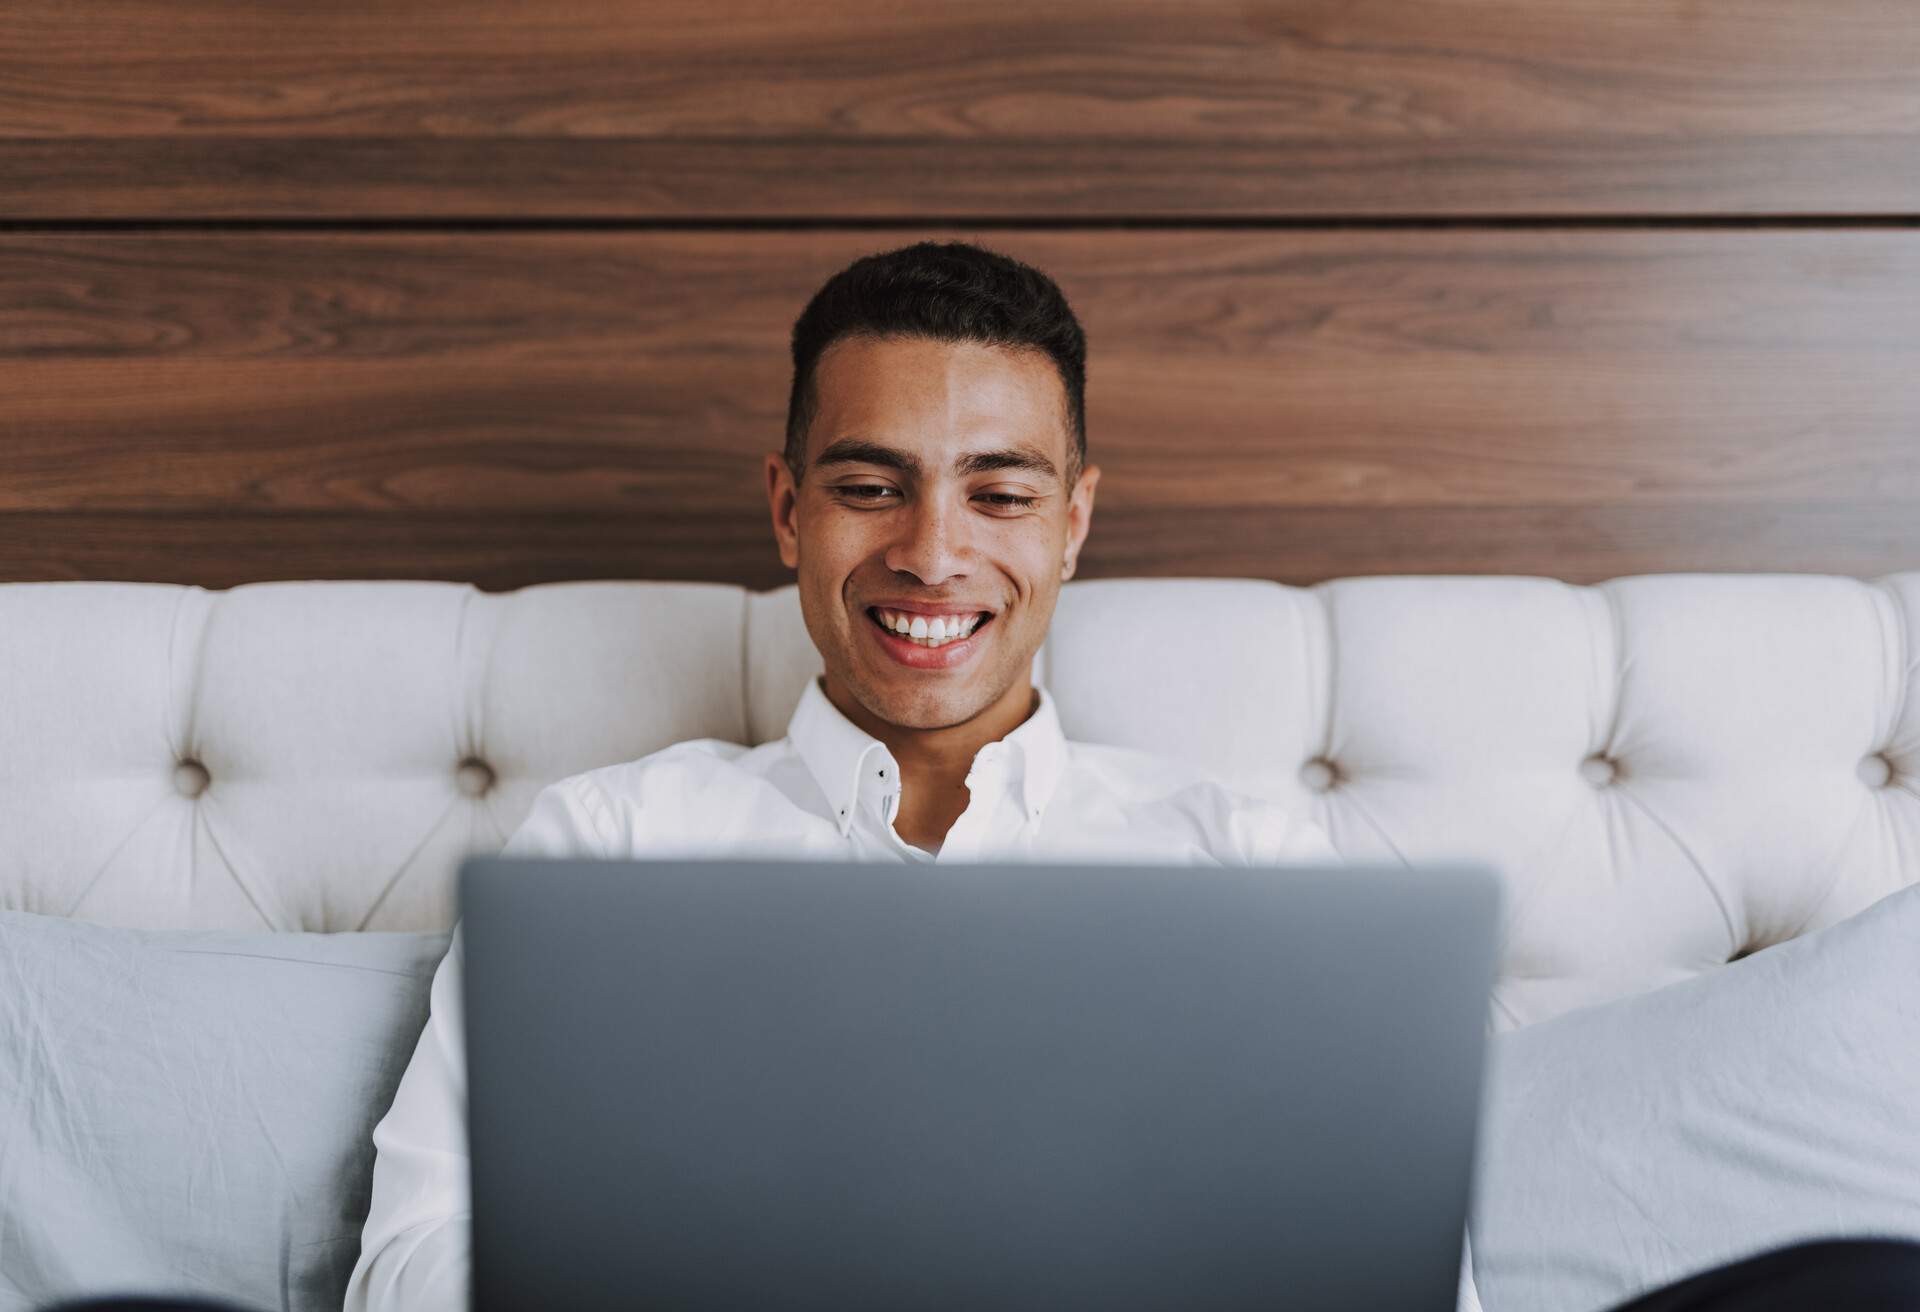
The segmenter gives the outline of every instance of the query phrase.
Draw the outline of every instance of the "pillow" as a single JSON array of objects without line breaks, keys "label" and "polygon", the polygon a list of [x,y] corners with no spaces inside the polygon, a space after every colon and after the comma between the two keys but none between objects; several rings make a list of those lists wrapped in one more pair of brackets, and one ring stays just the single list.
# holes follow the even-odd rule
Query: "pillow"
[{"label": "pillow", "polygon": [[1711,1266],[1796,1240],[1858,1235],[1920,1238],[1920,885],[1891,895],[1844,921],[1654,992],[1580,1009],[1493,1040],[1471,1245],[1474,1275],[1487,1312],[1587,1312]]},{"label": "pillow", "polygon": [[370,1202],[374,1125],[386,1111],[425,1021],[432,975],[450,940],[447,932],[284,933],[121,929],[26,912],[0,911],[0,1310],[30,1309],[60,1298],[111,1293],[199,1293],[262,1308],[339,1310]]}]

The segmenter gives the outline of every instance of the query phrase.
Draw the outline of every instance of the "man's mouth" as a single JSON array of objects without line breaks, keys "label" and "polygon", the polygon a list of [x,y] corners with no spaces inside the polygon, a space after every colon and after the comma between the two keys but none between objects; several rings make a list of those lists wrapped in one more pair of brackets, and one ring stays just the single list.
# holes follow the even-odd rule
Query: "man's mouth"
[{"label": "man's mouth", "polygon": [[970,637],[994,618],[990,612],[966,611],[943,615],[930,615],[893,610],[881,607],[868,607],[866,612],[872,621],[891,636],[918,646],[936,649]]}]

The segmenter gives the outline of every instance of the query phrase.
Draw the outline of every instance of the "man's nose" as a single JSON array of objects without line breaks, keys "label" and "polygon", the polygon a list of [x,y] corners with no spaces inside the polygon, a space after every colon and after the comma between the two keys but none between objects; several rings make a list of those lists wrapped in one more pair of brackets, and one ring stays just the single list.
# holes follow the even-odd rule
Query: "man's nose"
[{"label": "man's nose", "polygon": [[942,498],[922,497],[914,504],[911,514],[902,518],[902,533],[889,547],[884,558],[887,566],[894,571],[913,574],[922,584],[933,585],[964,575],[971,552],[970,531],[964,510],[954,507]]}]

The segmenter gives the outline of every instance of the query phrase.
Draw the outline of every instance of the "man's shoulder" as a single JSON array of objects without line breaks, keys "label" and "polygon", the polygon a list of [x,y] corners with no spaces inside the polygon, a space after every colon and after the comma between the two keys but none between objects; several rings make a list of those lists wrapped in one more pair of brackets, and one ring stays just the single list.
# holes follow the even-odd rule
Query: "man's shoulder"
[{"label": "man's shoulder", "polygon": [[1238,787],[1220,775],[1188,760],[1142,749],[1106,744],[1069,742],[1076,787],[1107,794],[1137,812],[1148,810],[1161,815],[1162,823],[1193,832],[1198,842],[1223,860],[1339,860],[1338,854],[1324,828],[1311,818],[1268,796]]},{"label": "man's shoulder", "polygon": [[756,748],[715,738],[684,740],[633,759],[595,767],[554,781],[550,787],[581,796],[630,801],[655,800],[691,789],[706,789],[734,780],[756,779],[763,771],[757,768],[779,744],[767,744]]},{"label": "man's shoulder", "polygon": [[504,850],[510,853],[538,854],[593,853],[608,857],[683,847],[693,850],[711,843],[717,823],[729,817],[765,814],[769,808],[758,804],[780,796],[769,777],[785,758],[777,743],[751,748],[715,738],[682,741],[638,758],[595,767],[556,779],[542,788]]},{"label": "man's shoulder", "polygon": [[1068,759],[1075,773],[1095,785],[1130,794],[1143,802],[1191,792],[1227,804],[1254,805],[1256,799],[1236,789],[1218,775],[1186,759],[1144,749],[1104,743],[1068,741]]}]

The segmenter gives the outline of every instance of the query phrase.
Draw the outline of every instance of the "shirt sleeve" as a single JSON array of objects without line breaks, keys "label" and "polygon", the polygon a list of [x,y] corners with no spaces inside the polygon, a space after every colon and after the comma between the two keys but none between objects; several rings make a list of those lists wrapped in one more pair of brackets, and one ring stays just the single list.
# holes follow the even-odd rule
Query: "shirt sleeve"
[{"label": "shirt sleeve", "polygon": [[1290,864],[1341,864],[1345,863],[1324,827],[1310,817],[1291,811],[1273,801],[1229,794],[1225,829],[1234,862],[1261,865]]},{"label": "shirt sleeve", "polygon": [[1463,1234],[1463,1252],[1456,1312],[1484,1312],[1472,1274],[1470,1231]]},{"label": "shirt sleeve", "polygon": [[[468,1312],[471,1278],[469,1157],[466,1136],[464,1037],[462,1010],[463,935],[457,923],[447,953],[436,970],[429,992],[429,1016],[390,1108],[371,1134],[376,1151],[369,1214],[363,1228],[361,1251],[346,1288],[343,1312]],[[564,779],[541,790],[526,818],[502,849],[502,855],[563,856],[615,854],[606,834],[604,801],[591,786]]]}]

